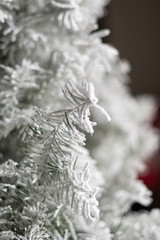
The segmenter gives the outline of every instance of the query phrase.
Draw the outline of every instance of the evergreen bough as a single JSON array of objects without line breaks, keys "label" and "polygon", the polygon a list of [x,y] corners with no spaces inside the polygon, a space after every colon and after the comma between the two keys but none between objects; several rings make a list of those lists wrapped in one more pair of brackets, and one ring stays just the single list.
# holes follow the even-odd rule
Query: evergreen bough
[{"label": "evergreen bough", "polygon": [[109,34],[109,30],[98,30],[96,20],[103,15],[103,7],[110,1],[106,0],[36,0],[32,1],[16,0],[0,0],[0,54],[1,58],[0,71],[0,146],[1,150],[0,181],[0,240],[128,240],[160,240],[160,214],[159,210],[141,213],[130,213],[131,204],[137,202],[147,206],[151,201],[151,193],[137,176],[140,172],[145,170],[145,158],[156,150],[158,141],[158,133],[152,128],[150,123],[155,110],[153,97],[145,96],[135,98],[129,93],[127,85],[128,79],[129,64],[119,58],[118,51],[110,45],[101,43],[101,38]]}]

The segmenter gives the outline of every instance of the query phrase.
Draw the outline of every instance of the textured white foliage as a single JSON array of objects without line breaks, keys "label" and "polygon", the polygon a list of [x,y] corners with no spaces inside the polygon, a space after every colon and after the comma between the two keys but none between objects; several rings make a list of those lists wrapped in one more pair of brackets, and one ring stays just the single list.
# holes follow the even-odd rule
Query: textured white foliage
[{"label": "textured white foliage", "polygon": [[83,240],[110,240],[112,239],[112,235],[109,228],[108,227],[105,222],[101,221],[98,222],[86,225],[86,223],[82,222],[78,223],[77,225],[78,239]]},{"label": "textured white foliage", "polygon": [[132,240],[132,239],[136,240],[140,240],[140,239],[144,240],[159,239],[160,237],[160,212],[157,210],[152,210],[151,213],[146,212],[139,214],[138,213],[136,214],[129,215],[128,217],[124,218],[122,222],[120,223],[121,222],[114,223],[116,224],[112,226],[112,229],[115,234],[113,239],[116,240]]},{"label": "textured white foliage", "polygon": [[7,136],[10,131],[14,128],[27,123],[30,119],[32,115],[32,111],[30,103],[34,96],[35,92],[40,92],[41,86],[45,84],[43,83],[44,77],[47,81],[48,76],[50,76],[50,73],[39,67],[38,63],[32,63],[24,58],[21,65],[16,65],[15,68],[8,67],[4,65],[0,65],[3,73],[3,78],[1,79],[0,94],[0,115],[2,119],[0,121],[1,132],[0,137]]},{"label": "textured white foliage", "polygon": [[7,19],[11,17],[10,11],[15,8],[16,8],[16,3],[14,1],[10,0],[0,0],[0,22],[4,23]]},{"label": "textured white foliage", "polygon": [[[137,177],[140,172],[145,170],[145,159],[156,150],[158,141],[157,132],[151,128],[152,117],[155,111],[155,102],[153,98],[148,96],[134,98],[129,92],[127,86],[130,67],[126,61],[120,60],[118,52],[114,47],[102,43],[101,39],[109,34],[109,30],[103,30],[97,31],[97,18],[102,17],[104,12],[103,7],[110,2],[106,0],[36,0],[32,1],[20,0],[0,0],[0,52],[1,56],[0,75],[0,146],[4,161],[10,158],[15,161],[10,160],[0,166],[0,239],[5,240],[16,239],[29,240],[123,240],[160,240],[159,210],[150,213],[134,214],[128,212],[135,201],[147,206],[151,200],[151,193]],[[110,121],[112,117],[111,124],[106,124],[106,120]],[[96,121],[98,126],[93,130]],[[97,195],[97,185],[100,189]],[[5,141],[2,137],[6,137]],[[19,162],[18,166],[15,162]]]},{"label": "textured white foliage", "polygon": [[[91,141],[93,141],[93,147],[90,149],[93,157],[99,160],[99,166],[104,175],[107,184],[106,185],[105,197],[102,201],[102,211],[107,208],[107,212],[117,214],[128,211],[132,202],[140,202],[147,205],[150,201],[150,194],[149,192],[142,182],[137,181],[137,174],[145,169],[144,160],[157,149],[158,143],[158,135],[156,131],[151,128],[150,123],[154,114],[156,102],[151,97],[133,98],[128,91],[127,87],[124,83],[125,78],[127,78],[126,72],[129,68],[125,62],[120,62],[119,57],[114,49],[107,46],[102,45],[100,50],[104,49],[103,53],[93,50],[91,61],[88,63],[87,68],[88,73],[87,78],[93,80],[98,95],[100,104],[104,107],[107,105],[107,110],[112,118],[111,126],[105,126],[105,121],[96,114],[94,116],[97,122],[101,122],[101,126],[93,137]],[[107,59],[108,70],[105,66],[107,62],[102,61],[104,57]],[[97,79],[97,75],[101,75],[101,79]],[[109,170],[106,175],[106,169],[110,169]],[[107,82],[104,84],[105,77]],[[92,57],[96,54],[96,58]],[[100,65],[104,66],[100,68]],[[118,197],[120,193],[121,197]]]},{"label": "textured white foliage", "polygon": [[[88,183],[89,179],[89,173],[87,165],[78,176],[73,167],[75,153],[81,152],[80,146],[84,145],[85,137],[77,128],[77,127],[91,134],[93,133],[93,126],[96,124],[91,122],[89,118],[90,114],[89,106],[93,106],[98,107],[97,103],[98,101],[94,94],[94,90],[93,86],[85,81],[84,80],[80,89],[78,89],[72,82],[68,82],[63,90],[64,95],[69,101],[72,107],[67,109],[49,113],[39,109],[36,109],[36,114],[33,118],[33,123],[31,122],[28,129],[24,132],[28,132],[29,140],[25,139],[30,142],[30,144],[38,147],[37,156],[35,154],[35,148],[34,151],[34,155],[29,149],[29,156],[33,158],[35,155],[39,163],[36,164],[40,165],[40,172],[42,172],[40,176],[43,181],[54,179],[54,181],[50,187],[55,199],[59,205],[62,203],[75,209],[78,214],[83,216],[87,219],[93,220],[98,219],[99,214],[98,203],[95,197],[97,190],[95,189],[91,189]],[[53,183],[53,189],[51,188]]]},{"label": "textured white foliage", "polygon": [[0,21],[3,22],[4,22],[7,17],[7,13],[6,15],[0,8]]},{"label": "textured white foliage", "polygon": [[3,240],[27,240],[25,237],[15,234],[11,231],[4,231],[0,233],[0,239]]}]

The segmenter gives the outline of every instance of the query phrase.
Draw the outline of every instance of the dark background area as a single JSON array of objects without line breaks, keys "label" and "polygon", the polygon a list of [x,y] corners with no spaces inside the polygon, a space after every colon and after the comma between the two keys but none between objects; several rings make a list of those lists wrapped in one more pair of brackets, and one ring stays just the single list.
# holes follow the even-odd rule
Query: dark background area
[{"label": "dark background area", "polygon": [[112,0],[107,9],[108,14],[99,22],[100,28],[109,28],[111,31],[111,35],[103,40],[110,43],[118,49],[120,53],[121,58],[128,59],[131,65],[131,89],[134,94],[143,93],[152,93],[160,96],[160,0]]}]

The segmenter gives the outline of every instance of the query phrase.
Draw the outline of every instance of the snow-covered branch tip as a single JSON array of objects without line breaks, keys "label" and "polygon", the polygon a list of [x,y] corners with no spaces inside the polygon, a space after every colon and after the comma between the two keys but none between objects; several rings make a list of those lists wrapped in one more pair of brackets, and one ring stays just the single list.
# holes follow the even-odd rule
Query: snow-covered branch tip
[{"label": "snow-covered branch tip", "polygon": [[[95,107],[100,110],[103,115],[105,116],[107,121],[111,121],[111,117],[109,115],[103,108],[98,105],[98,99],[95,95],[95,90],[93,84],[89,82],[89,83],[85,80],[83,80],[79,89],[76,87],[74,85],[71,81],[68,81],[63,90],[63,92],[65,96],[73,106],[77,107],[77,104],[81,104],[84,105],[84,101],[87,106],[87,108],[92,107],[92,106]],[[92,134],[93,132],[94,131],[89,132]],[[86,113],[87,115],[87,112]]]},{"label": "snow-covered branch tip", "polygon": [[72,1],[67,1],[69,2],[63,1],[59,2],[54,0],[51,1],[52,6],[53,6],[59,9],[64,10],[72,9],[77,8],[75,7],[79,4],[78,3],[76,0]]}]

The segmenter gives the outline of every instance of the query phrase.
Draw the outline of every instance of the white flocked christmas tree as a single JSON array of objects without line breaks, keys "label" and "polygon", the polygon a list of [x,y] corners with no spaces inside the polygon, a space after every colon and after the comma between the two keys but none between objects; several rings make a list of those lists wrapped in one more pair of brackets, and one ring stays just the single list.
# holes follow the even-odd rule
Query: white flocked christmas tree
[{"label": "white flocked christmas tree", "polygon": [[131,209],[132,203],[139,203],[145,206],[149,205],[152,199],[151,193],[143,183],[137,177],[139,173],[145,170],[145,159],[155,151],[158,145],[158,133],[150,126],[155,110],[155,103],[152,97],[141,96],[136,98],[131,95],[127,86],[128,80],[129,64],[125,61],[120,60],[118,51],[108,44],[103,44],[101,38],[109,34],[109,30],[98,30],[97,19],[103,16],[104,6],[108,4],[110,0],[0,0],[0,56],[1,60],[0,71],[0,144],[1,151],[0,180],[0,240],[160,240],[160,210],[145,212],[133,213]]}]

